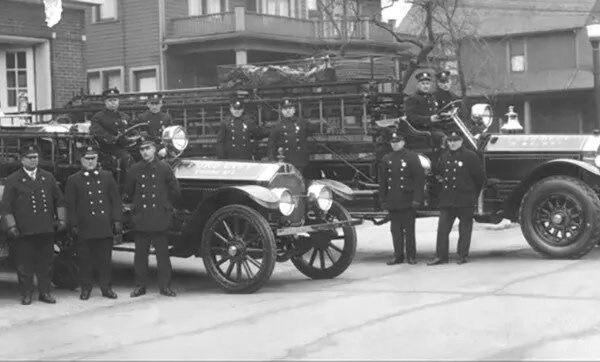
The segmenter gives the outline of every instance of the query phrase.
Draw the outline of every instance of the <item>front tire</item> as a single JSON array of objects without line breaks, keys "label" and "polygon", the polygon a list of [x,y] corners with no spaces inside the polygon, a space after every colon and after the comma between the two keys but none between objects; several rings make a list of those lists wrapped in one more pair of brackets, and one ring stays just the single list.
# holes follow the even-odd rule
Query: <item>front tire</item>
[{"label": "front tire", "polygon": [[526,240],[535,251],[549,258],[566,259],[578,259],[587,254],[594,246],[600,235],[600,201],[595,193],[587,184],[573,177],[561,176],[554,176],[543,179],[532,186],[523,199],[519,210],[521,230]]},{"label": "front tire", "polygon": [[[305,252],[300,255],[294,256],[291,260],[294,266],[303,274],[313,279],[332,279],[342,274],[349,267],[353,260],[356,252],[357,244],[357,235],[354,225],[341,228],[344,234],[340,236],[337,230],[329,230],[312,233],[310,239],[301,239],[303,243],[310,243],[310,248]],[[351,220],[351,216],[347,210],[338,202],[334,201],[332,206],[327,215],[327,219],[331,221],[344,221]],[[343,247],[333,242],[335,240],[343,240]],[[318,257],[319,265],[315,265]],[[304,245],[299,245],[300,249]]]},{"label": "front tire", "polygon": [[202,234],[203,262],[210,277],[225,291],[229,293],[253,293],[266,284],[272,275],[276,261],[276,245],[274,235],[266,219],[257,211],[247,206],[241,205],[229,205],[217,210],[209,219]]}]

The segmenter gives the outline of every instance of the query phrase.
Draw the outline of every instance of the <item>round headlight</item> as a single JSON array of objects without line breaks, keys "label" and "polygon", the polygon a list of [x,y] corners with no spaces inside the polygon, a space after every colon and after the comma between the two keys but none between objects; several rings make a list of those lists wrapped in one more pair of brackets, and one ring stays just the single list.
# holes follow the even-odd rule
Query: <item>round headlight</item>
[{"label": "round headlight", "polygon": [[294,210],[296,206],[292,195],[288,189],[282,188],[270,190],[275,193],[275,194],[279,200],[279,209],[281,213],[285,216],[291,215]]},{"label": "round headlight", "polygon": [[312,184],[308,189],[308,194],[310,199],[313,200],[322,211],[328,211],[331,207],[333,203],[333,193],[329,188],[324,185],[318,184]]},{"label": "round headlight", "polygon": [[493,122],[493,112],[491,107],[487,104],[474,104],[471,111],[471,116],[473,121],[480,124],[484,126],[486,130],[490,127]]},{"label": "round headlight", "polygon": [[180,126],[171,126],[164,129],[162,136],[163,140],[164,141],[178,152],[183,152],[188,145],[189,141],[187,134],[184,128]]}]

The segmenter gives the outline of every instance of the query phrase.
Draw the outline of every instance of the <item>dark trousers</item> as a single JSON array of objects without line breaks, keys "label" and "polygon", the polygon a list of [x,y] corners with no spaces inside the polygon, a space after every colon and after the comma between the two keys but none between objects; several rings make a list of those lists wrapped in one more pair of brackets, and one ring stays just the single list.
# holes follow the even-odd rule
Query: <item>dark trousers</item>
[{"label": "dark trousers", "polygon": [[446,136],[444,131],[433,127],[430,131],[432,139],[433,153],[432,165],[436,165],[443,150],[445,146],[444,143]]},{"label": "dark trousers", "polygon": [[94,269],[98,274],[98,281],[101,288],[104,289],[110,286],[112,279],[111,275],[112,263],[112,253],[113,239],[111,238],[94,239],[80,240],[78,247],[80,266],[80,283],[83,288],[91,288],[94,282],[93,275]]},{"label": "dark trousers", "polygon": [[457,250],[458,256],[464,258],[468,257],[470,247],[472,232],[474,211],[474,207],[453,207],[451,208],[441,208],[438,225],[437,236],[436,254],[437,258],[448,261],[449,255],[449,236],[454,222],[458,217],[459,221],[459,236]]},{"label": "dark trousers", "polygon": [[416,257],[415,221],[415,210],[412,208],[401,210],[392,210],[389,212],[390,216],[392,239],[393,237],[394,254],[396,258],[404,260],[405,256],[405,245],[406,247],[406,257],[413,259]]},{"label": "dark trousers", "polygon": [[28,295],[34,292],[33,279],[34,275],[37,277],[39,293],[49,293],[51,290],[52,267],[54,256],[54,243],[55,239],[53,234],[39,234],[35,235],[23,236],[11,242],[12,248],[14,254],[17,274],[20,291],[22,296]]},{"label": "dark trousers", "polygon": [[136,276],[136,282],[138,286],[146,286],[149,281],[149,266],[148,262],[150,245],[154,245],[156,256],[158,271],[158,283],[160,288],[169,286],[171,279],[172,268],[170,260],[167,239],[167,232],[149,232],[135,231],[135,246],[134,265]]}]

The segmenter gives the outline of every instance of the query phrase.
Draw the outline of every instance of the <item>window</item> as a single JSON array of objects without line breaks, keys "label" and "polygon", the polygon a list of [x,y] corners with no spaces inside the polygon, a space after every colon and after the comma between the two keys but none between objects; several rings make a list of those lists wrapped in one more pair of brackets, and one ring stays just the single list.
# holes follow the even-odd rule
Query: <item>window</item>
[{"label": "window", "polygon": [[146,69],[132,70],[131,73],[132,74],[131,79],[132,84],[130,89],[135,92],[141,92],[143,93],[157,91],[158,89],[157,68],[152,68],[150,69]]},{"label": "window", "polygon": [[17,51],[13,52],[5,52],[6,85],[7,107],[17,107],[19,96],[22,93],[28,94],[28,80],[27,59],[27,55],[25,51]]},{"label": "window", "polygon": [[92,12],[93,18],[95,22],[107,21],[112,20],[116,20],[118,16],[118,0],[104,0],[104,3],[93,8]]},{"label": "window", "polygon": [[88,92],[91,94],[101,94],[105,90],[111,88],[116,88],[122,92],[125,90],[124,86],[123,73],[122,68],[114,68],[110,69],[89,70],[87,74],[88,84]]},{"label": "window", "polygon": [[287,17],[297,17],[295,5],[295,0],[262,0],[262,5],[263,13],[271,15]]},{"label": "window", "polygon": [[194,16],[210,14],[215,14],[223,12],[225,8],[224,0],[188,0],[189,10],[189,15]]},{"label": "window", "polygon": [[524,72],[526,69],[525,44],[524,38],[516,38],[512,39],[508,42],[510,58],[510,72]]}]

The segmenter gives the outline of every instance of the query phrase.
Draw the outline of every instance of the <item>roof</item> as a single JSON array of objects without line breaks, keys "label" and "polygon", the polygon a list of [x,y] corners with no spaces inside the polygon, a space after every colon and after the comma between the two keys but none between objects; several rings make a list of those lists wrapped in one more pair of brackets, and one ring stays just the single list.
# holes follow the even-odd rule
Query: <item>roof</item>
[{"label": "roof", "polygon": [[[455,28],[459,26],[464,34],[486,37],[542,32],[578,28],[585,26],[591,14],[600,15],[600,1],[594,0],[454,0],[461,3],[452,17]],[[424,9],[417,5],[413,5],[398,27],[398,32],[417,35],[423,30]],[[443,32],[443,25],[448,23],[443,20],[433,26],[436,32]],[[444,19],[445,14],[443,9],[439,8],[433,17],[437,19]]]}]

